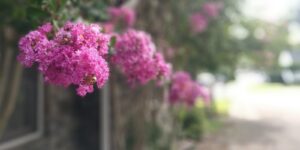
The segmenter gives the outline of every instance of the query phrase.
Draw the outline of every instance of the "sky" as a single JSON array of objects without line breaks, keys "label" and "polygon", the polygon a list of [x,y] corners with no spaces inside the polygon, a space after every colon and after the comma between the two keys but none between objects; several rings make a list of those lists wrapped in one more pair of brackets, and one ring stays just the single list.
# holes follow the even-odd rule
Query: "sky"
[{"label": "sky", "polygon": [[285,19],[291,17],[296,14],[295,13],[297,8],[300,8],[300,0],[245,0],[245,2],[243,6],[243,12],[248,16],[264,20],[275,23],[283,19]]}]

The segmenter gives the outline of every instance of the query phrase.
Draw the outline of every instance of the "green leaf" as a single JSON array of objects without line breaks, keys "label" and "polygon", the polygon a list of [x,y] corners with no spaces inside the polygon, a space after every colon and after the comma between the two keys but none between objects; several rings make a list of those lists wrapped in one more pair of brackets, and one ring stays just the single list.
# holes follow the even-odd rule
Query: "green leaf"
[{"label": "green leaf", "polygon": [[111,37],[109,46],[112,47],[114,47],[116,42],[116,36],[112,36],[114,37]]}]

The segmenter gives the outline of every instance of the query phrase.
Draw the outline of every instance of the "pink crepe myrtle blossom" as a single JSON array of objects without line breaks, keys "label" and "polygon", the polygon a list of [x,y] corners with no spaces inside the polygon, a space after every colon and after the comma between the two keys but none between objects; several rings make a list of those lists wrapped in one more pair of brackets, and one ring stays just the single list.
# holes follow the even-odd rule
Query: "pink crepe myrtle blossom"
[{"label": "pink crepe myrtle blossom", "polygon": [[151,80],[156,79],[160,77],[165,77],[169,75],[171,69],[170,65],[165,62],[163,57],[160,53],[156,53],[156,49],[154,43],[153,43],[150,35],[142,31],[132,30],[134,29],[128,29],[125,33],[117,35],[116,38],[115,48],[115,52],[112,57],[112,63],[116,65],[127,78],[129,84],[133,86],[137,84],[142,84],[142,85],[147,83]]},{"label": "pink crepe myrtle blossom", "polygon": [[189,21],[191,28],[192,31],[197,33],[201,33],[201,32],[205,31],[206,27],[207,29],[208,23],[208,19],[200,12],[195,12],[197,13],[193,13],[189,18]]},{"label": "pink crepe myrtle blossom", "polygon": [[115,29],[115,25],[111,22],[104,22],[106,23],[101,23],[101,25],[103,28],[103,32],[108,33],[108,34],[113,33]]},{"label": "pink crepe myrtle blossom", "polygon": [[204,87],[192,80],[190,76],[187,72],[180,71],[175,73],[174,73],[171,80],[171,85],[169,93],[169,101],[171,104],[182,103],[180,104],[185,104],[189,106],[193,106],[198,98],[201,97],[205,102],[208,101],[207,96],[204,90]]},{"label": "pink crepe myrtle blossom", "polygon": [[120,23],[126,27],[132,27],[134,24],[136,20],[136,16],[135,11],[129,8],[123,7],[111,7],[109,8],[108,9],[108,13],[110,17],[110,21],[114,23],[114,24],[118,24]]},{"label": "pink crepe myrtle blossom", "polygon": [[185,84],[191,81],[190,75],[188,73],[184,72],[177,72],[173,74],[171,81],[171,85],[169,93],[169,100],[171,104],[179,103],[183,98],[184,100],[184,94],[182,94],[186,87]]},{"label": "pink crepe myrtle blossom", "polygon": [[214,18],[218,16],[219,16],[220,10],[222,9],[223,5],[221,3],[215,2],[207,2],[203,4],[202,7],[203,12],[209,17],[213,17]]},{"label": "pink crepe myrtle blossom", "polygon": [[108,79],[109,73],[108,65],[104,57],[108,52],[108,48],[110,37],[111,36],[101,33],[101,27],[95,24],[87,25],[80,23],[75,23],[67,22],[64,26],[57,31],[52,39],[49,39],[47,35],[52,31],[52,25],[48,23],[29,33],[20,39],[19,44],[20,53],[18,59],[24,66],[31,67],[35,62],[38,66],[38,70],[43,74],[45,81],[49,83],[66,87],[73,85],[78,86],[77,91],[77,95],[83,96],[87,93],[93,92],[93,86],[95,82],[100,89]]},{"label": "pink crepe myrtle blossom", "polygon": [[166,62],[162,53],[158,52],[157,52],[154,57],[154,65],[156,65],[158,71],[158,75],[157,86],[162,86],[166,81],[170,80],[170,79],[172,72],[172,66],[171,64]]},{"label": "pink crepe myrtle blossom", "polygon": [[45,34],[38,31],[32,31],[20,39],[19,44],[20,52],[21,52],[18,57],[18,59],[23,65],[27,67],[31,67],[37,60],[40,60],[47,51],[48,47],[52,47],[50,46],[55,44],[54,43],[48,40],[47,36]]},{"label": "pink crepe myrtle blossom", "polygon": [[166,63],[166,62],[162,54],[163,53],[157,52],[154,56],[154,62],[157,67],[158,71],[158,75],[163,77],[166,78],[170,78],[172,67],[170,63]]}]

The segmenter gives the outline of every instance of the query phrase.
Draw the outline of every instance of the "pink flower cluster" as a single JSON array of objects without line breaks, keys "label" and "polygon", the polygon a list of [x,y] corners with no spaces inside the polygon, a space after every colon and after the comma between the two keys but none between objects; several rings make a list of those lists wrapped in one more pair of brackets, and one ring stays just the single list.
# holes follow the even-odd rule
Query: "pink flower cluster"
[{"label": "pink flower cluster", "polygon": [[207,92],[204,88],[197,83],[191,79],[190,75],[186,72],[184,72],[180,71],[173,74],[171,81],[171,85],[169,93],[169,100],[171,104],[179,103],[183,103],[189,106],[193,106],[198,98],[200,97],[204,98],[202,99],[207,102],[209,100],[209,96]]},{"label": "pink flower cluster", "polygon": [[223,6],[222,3],[212,2],[207,2],[203,5],[202,6],[203,12],[209,17],[215,17],[219,16],[220,11]]},{"label": "pink flower cluster", "polygon": [[221,3],[213,2],[207,2],[202,5],[202,11],[199,11],[194,13],[189,17],[189,21],[191,28],[193,32],[200,33],[204,31],[207,27],[209,23],[209,19],[211,18],[215,18],[220,15],[219,14],[222,7],[222,5]]},{"label": "pink flower cluster", "polygon": [[110,21],[114,24],[116,24],[121,23],[123,26],[128,27],[132,27],[134,25],[136,18],[135,12],[131,9],[124,7],[111,7],[108,9],[108,13],[110,17]]},{"label": "pink flower cluster", "polygon": [[116,35],[115,53],[112,57],[112,62],[120,69],[123,74],[127,77],[128,81],[131,85],[135,85],[137,83],[141,84],[145,84],[151,80],[156,79],[160,77],[166,77],[170,76],[171,72],[171,64],[166,63],[161,53],[157,53],[155,46],[150,36],[146,33],[142,31],[132,30],[134,29],[130,29],[122,34]]},{"label": "pink flower cluster", "polygon": [[35,30],[30,32],[19,40],[19,46],[20,52],[18,59],[21,63],[27,67],[31,67],[34,63],[38,63],[38,69],[44,76],[45,81],[57,85],[67,87],[71,85],[77,85],[77,95],[83,96],[93,91],[93,86],[95,82],[100,89],[108,79],[109,73],[108,62],[103,58],[108,52],[108,45],[111,37],[100,32],[101,28],[97,24],[86,25],[82,23],[74,23],[68,22],[55,33],[51,39],[47,36],[53,34],[52,25],[47,23]]}]

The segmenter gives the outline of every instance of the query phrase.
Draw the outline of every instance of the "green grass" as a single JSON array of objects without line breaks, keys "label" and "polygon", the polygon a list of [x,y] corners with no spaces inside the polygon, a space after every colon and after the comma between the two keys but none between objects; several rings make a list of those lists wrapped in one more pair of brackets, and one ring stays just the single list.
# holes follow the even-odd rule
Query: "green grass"
[{"label": "green grass", "polygon": [[300,86],[298,85],[285,85],[273,83],[264,83],[266,84],[261,84],[250,87],[249,91],[250,90],[254,92],[267,92],[271,91],[286,90],[300,90]]},{"label": "green grass", "polygon": [[218,99],[220,100],[216,100],[215,103],[216,112],[220,115],[225,116],[227,116],[230,108],[230,101],[227,99]]}]

